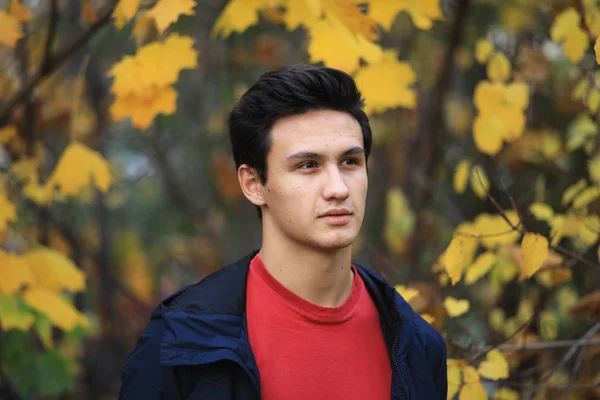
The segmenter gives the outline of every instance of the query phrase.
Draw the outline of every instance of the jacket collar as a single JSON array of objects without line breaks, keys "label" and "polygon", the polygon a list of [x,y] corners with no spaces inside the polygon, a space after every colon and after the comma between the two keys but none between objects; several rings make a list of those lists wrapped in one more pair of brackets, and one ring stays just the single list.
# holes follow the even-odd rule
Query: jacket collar
[{"label": "jacket collar", "polygon": [[[242,365],[251,376],[258,377],[258,371],[247,337],[245,312],[246,296],[246,284],[250,261],[259,251],[255,250],[240,260],[208,276],[198,283],[184,288],[162,302],[156,312],[160,314],[165,324],[165,331],[161,344],[160,365],[189,365],[210,363],[220,359],[229,359]],[[413,314],[412,309],[386,281],[370,269],[354,263],[377,307],[388,344],[402,332],[395,349],[399,357],[403,358],[409,340],[412,336]]]}]

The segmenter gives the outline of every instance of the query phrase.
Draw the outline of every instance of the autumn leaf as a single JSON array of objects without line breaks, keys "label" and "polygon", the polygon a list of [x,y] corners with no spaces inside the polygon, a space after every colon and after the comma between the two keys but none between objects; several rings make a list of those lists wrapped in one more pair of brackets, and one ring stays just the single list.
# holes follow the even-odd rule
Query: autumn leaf
[{"label": "autumn leaf", "polygon": [[296,29],[302,24],[306,27],[310,27],[316,23],[320,19],[322,12],[321,0],[288,0],[285,4],[286,11],[284,17],[284,22],[288,30],[292,31]]},{"label": "autumn leaf", "polygon": [[11,0],[9,7],[9,12],[11,16],[17,19],[21,23],[30,21],[33,17],[32,13],[27,6],[18,0]]},{"label": "autumn leaf", "polygon": [[458,392],[460,387],[462,383],[462,369],[459,363],[453,361],[455,360],[447,359],[447,369],[448,391],[448,399],[453,399]]},{"label": "autumn leaf", "polygon": [[376,21],[362,12],[359,7],[350,0],[329,0],[320,2],[327,18],[334,16],[338,20],[351,32],[355,35],[364,37],[366,40],[371,42],[378,39],[378,32],[376,26]]},{"label": "autumn leaf", "polygon": [[148,13],[148,16],[154,19],[159,34],[161,34],[182,15],[194,15],[195,0],[159,0]]},{"label": "autumn leaf", "polygon": [[310,27],[309,32],[311,38],[308,48],[311,63],[316,63],[322,61],[327,66],[345,71],[351,73],[358,69],[360,60],[363,59],[370,63],[376,63],[382,59],[383,55],[383,51],[380,46],[368,40],[361,35],[357,35],[348,30],[345,25],[334,16],[330,14],[327,18],[321,20]]},{"label": "autumn leaf", "polygon": [[28,285],[36,284],[36,281],[31,271],[30,267],[22,256],[0,250],[0,291],[8,295],[12,295],[21,289],[23,286]]},{"label": "autumn leaf", "polygon": [[494,82],[505,82],[510,77],[511,71],[511,67],[510,63],[504,54],[500,52],[496,52],[490,59],[487,66],[487,74],[489,79]]},{"label": "autumn leaf", "polygon": [[487,197],[487,193],[490,185],[489,180],[484,170],[479,165],[475,165],[471,170],[470,179],[471,187],[473,191],[478,197],[482,199]]},{"label": "autumn leaf", "polygon": [[[481,213],[476,218],[473,223],[476,232],[482,235],[481,241],[482,245],[488,249],[495,249],[501,246],[513,244],[519,239],[520,235],[519,231],[512,228],[502,215],[498,214],[493,214]],[[515,226],[519,226],[519,216],[512,210],[503,211],[507,219]]]},{"label": "autumn leaf", "polygon": [[580,179],[575,183],[569,186],[563,193],[561,201],[561,205],[566,205],[572,202],[575,197],[580,193],[587,187],[587,183],[585,179]]},{"label": "autumn leaf", "polygon": [[580,27],[580,15],[573,7],[569,7],[558,15],[552,24],[550,34],[552,41],[563,44],[565,52],[569,58],[573,63],[578,63],[583,57],[589,45],[589,39],[587,34]]},{"label": "autumn leaf", "polygon": [[488,60],[492,54],[494,49],[493,44],[489,40],[485,39],[481,39],[476,42],[475,53],[475,57],[478,62],[482,64],[488,61]]},{"label": "autumn leaf", "polygon": [[141,129],[147,129],[152,123],[155,117],[159,114],[169,115],[174,113],[176,110],[177,93],[171,86],[166,87],[158,88],[158,87],[148,90],[147,95],[143,96],[131,95],[123,97],[118,97],[110,107],[110,111],[111,115],[114,120],[119,120],[131,117],[132,125]]},{"label": "autumn leaf", "polygon": [[516,391],[510,388],[506,387],[500,387],[494,394],[492,399],[495,400],[519,400],[519,393]]},{"label": "autumn leaf", "polygon": [[475,368],[469,365],[465,365],[463,369],[463,381],[464,383],[460,390],[459,395],[459,400],[472,400],[485,399],[487,398],[487,394],[483,386],[480,381],[480,377]]},{"label": "autumn leaf", "polygon": [[369,64],[368,66],[361,68],[356,72],[355,79],[358,86],[365,99],[365,112],[369,114],[381,112],[388,109],[400,106],[411,109],[416,106],[416,93],[410,86],[416,82],[416,75],[411,66],[407,63],[398,61],[394,52],[387,52],[380,62]]},{"label": "autumn leaf", "polygon": [[574,198],[573,203],[573,208],[581,208],[586,206],[600,197],[600,186],[593,186],[585,189]]},{"label": "autumn leaf", "polygon": [[84,186],[93,185],[105,194],[113,181],[109,162],[99,153],[77,142],[73,142],[67,146],[46,185],[46,189],[48,193],[52,193],[54,188],[58,186],[60,193],[64,195],[77,195]]},{"label": "autumn leaf", "polygon": [[259,11],[275,4],[274,0],[230,0],[227,4],[222,12],[217,19],[212,29],[211,36],[215,37],[219,36],[226,37],[230,36],[234,32],[244,32],[248,27],[257,23]]},{"label": "autumn leaf", "polygon": [[38,284],[54,292],[59,293],[63,290],[67,290],[71,292],[77,292],[85,290],[85,274],[67,257],[61,253],[55,250],[43,247],[39,247],[24,253],[23,258],[29,266]]},{"label": "autumn leaf", "polygon": [[141,3],[141,0],[120,0],[116,7],[113,16],[115,19],[115,25],[120,29],[129,21],[135,16],[139,7]]},{"label": "autumn leaf", "polygon": [[464,193],[469,177],[470,173],[471,163],[467,160],[462,160],[457,166],[454,173],[453,184],[454,190],[458,193]]},{"label": "autumn leaf", "polygon": [[87,326],[88,322],[85,316],[75,309],[73,305],[60,295],[42,287],[32,287],[25,290],[23,297],[24,301],[37,311],[45,315],[51,320],[53,324],[65,331],[69,331],[78,326]]},{"label": "autumn leaf", "polygon": [[196,68],[198,53],[193,47],[194,43],[192,38],[175,34],[171,34],[163,41],[150,43],[144,46],[133,56],[126,56],[109,71],[108,75],[114,77],[111,92],[118,96],[126,96],[132,94],[145,95],[148,89],[153,87],[162,88],[176,82],[182,69]]},{"label": "autumn leaf", "polygon": [[390,30],[397,14],[402,11],[406,11],[410,16],[413,22],[417,28],[424,30],[430,29],[434,20],[442,19],[442,14],[439,0],[389,0],[385,1],[375,0],[370,0],[369,7],[369,15],[380,23],[385,30]]},{"label": "autumn leaf", "polygon": [[20,28],[20,23],[17,17],[7,14],[6,11],[0,11],[0,43],[11,48],[15,47],[16,43],[23,35]]},{"label": "autumn leaf", "polygon": [[594,48],[596,59],[597,64],[600,64],[600,37],[596,39],[594,46]]},{"label": "autumn leaf", "polygon": [[17,135],[17,130],[15,126],[11,125],[0,129],[0,144],[6,145],[8,143]]},{"label": "autumn leaf", "polygon": [[549,222],[551,221],[554,215],[553,209],[548,205],[544,203],[540,202],[535,202],[530,206],[529,210],[534,217],[537,219]]},{"label": "autumn leaf", "polygon": [[386,197],[386,215],[384,233],[385,239],[389,247],[398,253],[401,253],[407,238],[411,235],[414,230],[416,220],[413,211],[410,209],[408,201],[401,189],[397,187],[393,187],[388,190]]},{"label": "autumn leaf", "polygon": [[447,297],[444,301],[444,306],[447,312],[450,317],[457,317],[465,313],[469,310],[470,304],[467,299],[459,300],[452,297]]},{"label": "autumn leaf", "polygon": [[493,349],[487,353],[486,360],[481,362],[478,368],[478,373],[483,377],[493,380],[503,379],[508,378],[509,374],[509,366],[508,362],[502,353],[495,349]]},{"label": "autumn leaf", "polygon": [[405,301],[409,302],[414,298],[418,296],[419,292],[419,291],[413,288],[407,288],[406,286],[402,285],[395,285],[394,289],[395,288]]},{"label": "autumn leaf", "polygon": [[497,260],[495,253],[487,251],[481,254],[470,267],[468,267],[465,277],[465,283],[470,285],[474,283],[487,273],[495,264]]},{"label": "autumn leaf", "polygon": [[435,317],[434,317],[430,314],[420,314],[420,317],[424,319],[427,323],[431,324],[435,321]]},{"label": "autumn leaf", "polygon": [[29,329],[35,320],[35,316],[25,307],[21,303],[16,297],[13,297],[0,293],[0,326],[5,331],[12,329],[16,329],[25,331]]},{"label": "autumn leaf", "polygon": [[453,285],[459,281],[464,271],[472,262],[479,243],[478,240],[470,236],[476,233],[474,225],[469,223],[463,223],[457,227],[453,238],[444,253],[441,261],[447,272]]},{"label": "autumn leaf", "polygon": [[549,256],[548,243],[547,239],[541,235],[529,232],[524,235],[521,246],[523,257],[522,272],[521,277],[528,278],[534,275],[542,266],[543,262],[547,260]]}]

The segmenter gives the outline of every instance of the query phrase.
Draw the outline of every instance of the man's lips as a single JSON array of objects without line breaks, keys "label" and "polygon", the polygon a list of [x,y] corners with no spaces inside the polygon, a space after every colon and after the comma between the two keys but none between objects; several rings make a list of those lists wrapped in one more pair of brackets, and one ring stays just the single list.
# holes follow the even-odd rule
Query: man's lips
[{"label": "man's lips", "polygon": [[351,211],[347,209],[334,209],[328,211],[321,215],[320,216],[321,218],[326,217],[341,216],[345,216],[352,215]]}]

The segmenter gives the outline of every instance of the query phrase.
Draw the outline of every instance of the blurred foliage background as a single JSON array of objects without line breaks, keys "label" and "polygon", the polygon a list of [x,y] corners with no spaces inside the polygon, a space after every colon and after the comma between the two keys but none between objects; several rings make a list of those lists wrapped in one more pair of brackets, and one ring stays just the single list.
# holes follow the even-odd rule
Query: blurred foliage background
[{"label": "blurred foliage background", "polygon": [[445,338],[448,346],[450,395],[465,399],[600,399],[600,269],[598,249],[600,197],[600,151],[598,130],[600,5],[594,0],[183,0],[0,0],[0,257],[0,399],[117,399],[120,368],[157,303],[178,288],[195,282],[260,245],[260,226],[255,210],[240,193],[229,144],[225,119],[238,98],[263,72],[286,64],[311,63],[332,66],[352,73],[365,96],[375,139],[369,163],[370,186],[366,219],[354,249],[355,259],[384,275]]}]

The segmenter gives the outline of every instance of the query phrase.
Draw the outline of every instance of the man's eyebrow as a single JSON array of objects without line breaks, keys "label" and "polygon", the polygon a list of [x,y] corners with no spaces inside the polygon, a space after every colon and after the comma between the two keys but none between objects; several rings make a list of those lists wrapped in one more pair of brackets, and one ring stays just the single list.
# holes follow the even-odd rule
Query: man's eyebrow
[{"label": "man's eyebrow", "polygon": [[[325,157],[320,154],[314,152],[306,151],[301,151],[291,155],[287,157],[287,160],[310,159],[321,159]],[[365,149],[359,146],[355,146],[343,152],[340,156],[345,157],[351,155],[361,154],[365,154]]]}]

